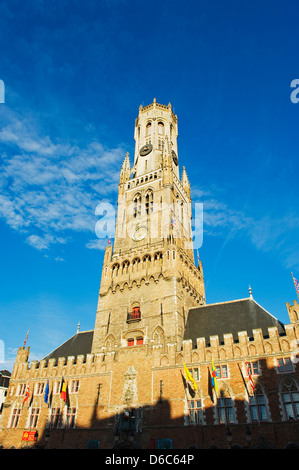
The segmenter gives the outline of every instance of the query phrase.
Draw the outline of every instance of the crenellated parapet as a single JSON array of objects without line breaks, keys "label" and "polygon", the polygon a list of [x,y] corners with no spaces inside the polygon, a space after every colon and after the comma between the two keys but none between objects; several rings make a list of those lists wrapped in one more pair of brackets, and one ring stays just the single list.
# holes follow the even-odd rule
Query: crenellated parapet
[{"label": "crenellated parapet", "polygon": [[[194,348],[191,340],[184,340],[182,343],[182,351],[174,351],[174,344],[167,344],[167,352],[160,355],[160,366],[162,357],[164,365],[179,365],[183,362],[190,365],[192,364],[197,365],[201,363],[210,362],[213,356],[214,361],[231,361],[241,359],[258,358],[270,355],[291,354],[293,350],[297,349],[297,345],[296,341],[299,340],[298,331],[294,324],[285,325],[285,335],[281,335],[277,327],[268,327],[268,335],[263,335],[262,329],[256,329],[252,331],[253,336],[249,336],[248,331],[239,331],[237,341],[230,333],[224,334],[222,342],[217,335],[209,337],[209,343],[207,343],[206,338],[198,338],[196,342],[196,347]],[[159,359],[156,357],[156,365]]]}]

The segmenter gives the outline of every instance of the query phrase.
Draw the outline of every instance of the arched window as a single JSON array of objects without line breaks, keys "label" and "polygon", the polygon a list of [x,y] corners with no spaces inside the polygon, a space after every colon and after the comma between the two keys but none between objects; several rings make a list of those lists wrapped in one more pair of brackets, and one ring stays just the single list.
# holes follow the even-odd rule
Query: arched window
[{"label": "arched window", "polygon": [[151,190],[147,192],[145,198],[145,211],[147,215],[153,212],[153,190],[152,192]]},{"label": "arched window", "polygon": [[219,399],[218,398],[217,406],[218,422],[221,424],[225,424],[234,423],[234,418],[233,401],[232,399],[227,393],[221,392],[221,395]]},{"label": "arched window", "polygon": [[125,260],[122,265],[122,272],[123,274],[128,273],[128,269],[130,262],[127,260]]},{"label": "arched window", "polygon": [[283,379],[280,386],[280,390],[283,408],[284,420],[299,420],[299,392],[297,383],[293,377],[288,376]]},{"label": "arched window", "polygon": [[146,126],[146,136],[149,136],[151,133],[151,122],[148,122]]},{"label": "arched window", "polygon": [[113,265],[112,270],[112,276],[116,276],[118,275],[119,265],[118,263],[117,263]]},{"label": "arched window", "polygon": [[249,406],[250,412],[251,422],[255,422],[268,421],[269,418],[268,415],[265,396],[261,386],[257,386],[255,390],[254,395],[249,396]]},{"label": "arched window", "polygon": [[159,121],[158,124],[158,134],[160,135],[164,135],[164,126],[163,122]]},{"label": "arched window", "polygon": [[134,206],[133,207],[133,216],[134,218],[142,216],[141,215],[141,193],[140,195],[139,193],[135,195],[133,201]]},{"label": "arched window", "polygon": [[138,266],[140,262],[140,258],[134,258],[132,262],[133,268],[135,271],[138,271]]}]

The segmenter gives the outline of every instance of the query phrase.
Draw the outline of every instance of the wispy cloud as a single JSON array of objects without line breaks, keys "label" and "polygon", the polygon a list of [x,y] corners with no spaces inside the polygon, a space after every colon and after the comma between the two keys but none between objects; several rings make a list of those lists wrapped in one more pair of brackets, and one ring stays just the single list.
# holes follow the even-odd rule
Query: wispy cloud
[{"label": "wispy cloud", "polygon": [[46,135],[41,135],[30,121],[22,119],[15,113],[9,112],[6,116],[6,121],[0,132],[0,142],[4,150],[0,158],[0,186],[1,190],[0,201],[0,217],[13,229],[23,234],[27,243],[39,250],[49,250],[50,246],[67,242],[72,232],[94,232],[96,219],[95,214],[95,209],[98,203],[104,198],[115,197],[117,189],[120,163],[124,157],[124,151],[120,146],[113,149],[106,148],[101,142],[93,141],[83,146],[66,142],[58,142]]},{"label": "wispy cloud", "polygon": [[203,224],[204,236],[217,236],[223,238],[223,242],[220,249],[220,252],[224,249],[227,243],[234,237],[241,237],[254,246],[256,249],[266,253],[272,252],[280,260],[281,264],[287,268],[299,269],[299,242],[293,241],[298,239],[297,235],[299,228],[299,217],[290,211],[280,216],[280,214],[268,214],[259,218],[255,217],[248,213],[245,208],[242,210],[237,210],[229,206],[229,204],[219,200],[211,193],[195,187],[197,193],[198,201],[203,202],[204,218]]}]

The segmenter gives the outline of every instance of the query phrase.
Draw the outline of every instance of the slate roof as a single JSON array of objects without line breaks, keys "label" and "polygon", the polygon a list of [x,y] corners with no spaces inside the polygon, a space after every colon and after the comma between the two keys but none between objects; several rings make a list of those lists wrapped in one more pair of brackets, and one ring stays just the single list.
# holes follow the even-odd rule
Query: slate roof
[{"label": "slate roof", "polygon": [[188,315],[184,335],[184,340],[191,339],[195,348],[197,338],[204,337],[206,340],[206,344],[210,344],[210,336],[218,335],[220,343],[224,341],[223,335],[231,333],[233,335],[234,341],[238,340],[238,332],[243,331],[247,331],[249,337],[253,337],[252,329],[262,329],[263,336],[269,335],[268,327],[278,326],[279,334],[285,334],[284,325],[277,319],[262,307],[252,298],[244,299],[207,305],[190,309]]},{"label": "slate roof", "polygon": [[43,359],[47,360],[53,358],[65,357],[72,356],[85,355],[91,353],[92,344],[93,338],[93,330],[78,332],[64,343],[58,347],[53,351],[45,357]]}]

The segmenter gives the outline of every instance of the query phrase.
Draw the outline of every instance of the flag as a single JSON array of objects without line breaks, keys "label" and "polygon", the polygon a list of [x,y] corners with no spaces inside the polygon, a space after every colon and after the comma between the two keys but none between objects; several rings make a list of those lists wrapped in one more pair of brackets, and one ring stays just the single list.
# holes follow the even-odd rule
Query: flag
[{"label": "flag", "polygon": [[173,218],[171,218],[171,226],[174,227],[175,223],[175,219]]},{"label": "flag", "polygon": [[29,384],[28,382],[27,386],[24,399],[23,402],[23,406],[28,399],[29,397]]},{"label": "flag", "polygon": [[292,276],[295,287],[298,297],[299,295],[299,284],[298,280],[294,278],[293,273]]},{"label": "flag", "polygon": [[109,246],[111,243],[111,236],[109,236],[108,243]]},{"label": "flag", "polygon": [[26,336],[24,343],[24,347],[26,345],[29,334],[30,329],[29,329]]},{"label": "flag", "polygon": [[197,248],[197,258],[198,264],[200,262],[199,253]]},{"label": "flag", "polygon": [[212,359],[212,384],[216,392],[218,393],[217,374],[216,369],[214,364],[213,357]]},{"label": "flag", "polygon": [[255,387],[252,377],[250,370],[249,364],[246,360],[246,364],[247,374],[249,378],[250,385],[253,392],[254,392],[255,388]]},{"label": "flag", "polygon": [[63,378],[62,380],[61,391],[60,395],[61,399],[65,401],[66,403],[67,395],[66,384]]},{"label": "flag", "polygon": [[197,386],[195,381],[193,377],[192,376],[192,375],[186,366],[185,363],[183,363],[185,375],[185,378],[187,381],[192,383],[194,390],[197,390]]},{"label": "flag", "polygon": [[44,401],[47,405],[48,402],[49,396],[49,381],[48,379],[47,383],[44,396]]}]

